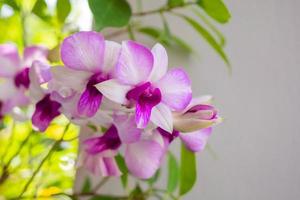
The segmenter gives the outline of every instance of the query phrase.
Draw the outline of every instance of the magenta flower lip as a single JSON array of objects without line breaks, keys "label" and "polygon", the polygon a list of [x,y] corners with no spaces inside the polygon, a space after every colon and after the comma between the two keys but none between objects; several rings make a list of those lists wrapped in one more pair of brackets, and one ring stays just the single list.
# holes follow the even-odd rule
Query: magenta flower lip
[{"label": "magenta flower lip", "polygon": [[21,71],[22,72],[17,73],[14,79],[14,80],[16,87],[20,88],[22,86],[27,89],[28,89],[30,84],[29,73],[29,68],[26,68]]}]

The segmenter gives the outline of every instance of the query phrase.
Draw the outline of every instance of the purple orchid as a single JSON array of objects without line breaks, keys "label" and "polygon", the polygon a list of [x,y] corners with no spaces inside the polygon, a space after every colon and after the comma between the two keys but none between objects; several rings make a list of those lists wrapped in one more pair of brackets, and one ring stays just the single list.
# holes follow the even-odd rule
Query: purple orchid
[{"label": "purple orchid", "polygon": [[[102,35],[98,33],[90,31],[91,32],[78,32],[66,38],[61,45],[61,57],[65,67],[55,67],[51,69],[55,82],[50,84],[51,90],[56,90],[58,95],[65,100],[72,99],[70,104],[76,104],[74,108],[73,115],[78,116],[93,117],[99,109],[103,99],[103,94],[96,89],[95,85],[109,79],[113,76],[112,72],[117,61],[120,49],[120,44],[110,41],[105,41]],[[75,98],[68,98],[73,97]]]},{"label": "purple orchid", "polygon": [[103,176],[117,176],[121,175],[120,171],[115,161],[114,157],[117,153],[118,148],[121,146],[121,141],[118,135],[117,128],[113,125],[102,135],[103,136],[90,138],[84,141],[85,151],[85,161],[88,162],[84,165],[93,173],[100,174]]},{"label": "purple orchid", "polygon": [[0,76],[1,81],[0,84],[0,99],[1,105],[0,114],[2,117],[5,113],[9,113],[14,107],[19,106],[24,106],[29,104],[30,100],[26,94],[26,90],[30,87],[29,70],[31,65],[34,60],[39,60],[43,62],[47,62],[47,57],[48,51],[46,48],[38,46],[32,46],[25,48],[23,58],[19,56],[18,50],[15,45],[9,44],[0,45],[0,67],[1,65]]},{"label": "purple orchid", "polygon": [[138,128],[145,128],[149,121],[169,132],[172,132],[173,128],[172,116],[171,111],[181,111],[189,104],[192,97],[191,82],[184,70],[177,68],[167,71],[168,63],[168,59],[166,51],[162,45],[156,44],[151,50],[140,44],[132,41],[126,41],[122,43],[121,53],[118,61],[115,72],[116,79],[104,81],[96,85],[97,89],[105,96],[109,99],[118,103],[124,104],[128,107],[135,107],[135,120]]},{"label": "purple orchid", "polygon": [[[117,169],[117,167],[114,163],[114,157],[122,144],[126,145],[125,146],[125,151],[124,155],[126,164],[130,172],[135,176],[144,179],[151,177],[156,171],[159,167],[164,153],[163,145],[158,142],[152,138],[142,138],[142,129],[138,129],[135,124],[134,116],[130,116],[118,115],[119,116],[114,116],[115,124],[110,127],[103,136],[91,138],[84,141],[85,149],[86,153],[86,157],[97,156],[97,166],[87,164],[86,167],[94,173],[99,173],[94,170],[99,169],[101,170],[100,174],[107,174],[108,171],[107,168],[112,169]],[[111,160],[110,164],[106,164],[106,168],[99,166],[104,164],[102,162],[98,162],[104,158]],[[119,175],[119,173],[114,173],[119,170],[112,170],[113,172],[109,175]]]},{"label": "purple orchid", "polygon": [[48,82],[52,79],[52,75],[50,71],[50,66],[39,61],[34,61],[29,71],[29,76],[31,84],[30,85],[29,91],[31,95],[32,101],[36,102],[35,106],[35,110],[32,116],[32,124],[36,127],[41,131],[45,131],[48,126],[53,119],[61,114],[60,109],[62,105],[53,98],[50,91],[48,89],[44,89],[41,85]]}]

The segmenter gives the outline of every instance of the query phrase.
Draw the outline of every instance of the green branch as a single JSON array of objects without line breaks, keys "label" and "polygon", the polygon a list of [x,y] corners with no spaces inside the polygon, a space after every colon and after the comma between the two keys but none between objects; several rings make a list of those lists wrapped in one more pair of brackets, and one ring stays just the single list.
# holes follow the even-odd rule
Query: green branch
[{"label": "green branch", "polygon": [[133,13],[132,16],[144,16],[149,15],[156,14],[164,12],[168,12],[173,10],[176,9],[183,8],[188,6],[197,4],[197,1],[192,1],[190,2],[186,2],[183,4],[182,4],[175,6],[164,6],[160,8],[147,11],[137,12],[138,13]]},{"label": "green branch", "polygon": [[25,185],[22,191],[18,197],[19,198],[21,198],[28,188],[34,179],[35,177],[38,173],[43,165],[46,161],[51,155],[54,151],[59,145],[63,140],[63,138],[67,131],[70,125],[70,123],[68,123],[68,124],[65,128],[61,138],[54,143],[46,155],[40,163],[36,169],[33,173],[32,175]]}]

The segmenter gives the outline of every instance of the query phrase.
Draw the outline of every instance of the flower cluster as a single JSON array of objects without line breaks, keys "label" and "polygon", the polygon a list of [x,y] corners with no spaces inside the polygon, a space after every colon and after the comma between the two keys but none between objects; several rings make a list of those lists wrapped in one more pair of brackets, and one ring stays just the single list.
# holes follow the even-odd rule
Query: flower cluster
[{"label": "flower cluster", "polygon": [[0,89],[0,110],[2,115],[10,111],[12,107],[25,105],[29,102],[35,103],[35,109],[32,115],[32,124],[41,131],[45,131],[53,119],[61,114],[65,115],[71,122],[81,125],[87,125],[91,124],[102,127],[103,133],[97,133],[84,141],[84,151],[81,156],[81,161],[91,172],[105,176],[117,176],[121,174],[114,157],[119,153],[123,155],[128,169],[134,176],[145,179],[151,177],[157,170],[172,141],[178,137],[189,150],[195,152],[203,150],[214,125],[220,120],[216,109],[212,106],[210,97],[192,98],[191,82],[185,71],[179,67],[168,70],[168,56],[163,46],[159,44],[150,49],[134,41],[123,41],[122,44],[106,40],[97,32],[78,32],[66,38],[61,45],[61,59],[64,66],[54,66],[50,67],[46,60],[46,53],[44,49],[34,60],[26,58],[39,49],[35,47],[25,50],[24,61],[21,63],[16,50],[9,46],[1,46],[0,51],[1,68],[0,75],[7,78],[9,86],[1,83],[0,87],[10,87],[14,89]]}]

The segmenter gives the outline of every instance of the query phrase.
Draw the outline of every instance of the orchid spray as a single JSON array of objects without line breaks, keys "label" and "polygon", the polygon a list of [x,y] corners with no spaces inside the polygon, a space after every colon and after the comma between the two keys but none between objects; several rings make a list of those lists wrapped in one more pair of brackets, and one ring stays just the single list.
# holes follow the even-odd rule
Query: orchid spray
[{"label": "orchid spray", "polygon": [[[190,26],[216,51],[229,67],[228,59],[223,49],[224,38],[210,22],[210,18],[220,23],[229,21],[230,15],[222,0],[206,1],[194,1],[168,0],[164,6],[152,10],[142,11],[142,4],[138,4],[139,10],[132,12],[130,4],[125,0],[88,0],[87,3],[94,20],[92,31],[77,31],[86,29],[74,28],[71,12],[75,7],[69,0],[57,0],[54,14],[47,9],[48,1],[38,0],[31,5],[30,1],[12,0],[1,3],[0,16],[0,27],[3,19],[2,11],[8,7],[13,9],[13,16],[4,20],[12,20],[13,27],[22,26],[21,42],[13,40],[15,29],[9,28],[11,35],[3,40],[4,34],[0,34],[0,39],[6,43],[0,46],[0,199],[61,199],[116,200],[120,199],[141,200],[156,198],[161,199],[178,199],[190,191],[196,182],[196,153],[204,150],[215,126],[222,120],[209,95],[197,97],[192,90],[192,81],[183,66],[169,66],[169,60],[166,48],[174,48],[190,53],[194,51],[188,44],[170,31],[166,13],[177,17]],[[134,20],[144,16],[157,14],[162,19],[163,29],[141,25]],[[111,179],[118,179],[123,187],[122,194],[105,194],[99,189]],[[205,14],[195,9],[194,13],[202,20],[200,24],[193,18],[180,13],[176,10],[191,7],[201,9]],[[156,41],[152,47],[142,44],[135,36],[135,32],[151,37]],[[49,26],[44,35],[38,37],[34,25],[38,26],[42,22],[45,27]],[[118,42],[113,41],[112,37],[125,33],[129,33],[130,40]],[[119,27],[117,31],[106,36],[100,31],[107,27]],[[162,187],[157,186],[159,178],[164,172],[167,176],[166,184]],[[181,155],[173,154],[171,150],[179,148]],[[56,174],[54,169],[61,169],[63,174]],[[58,178],[72,181],[52,181]],[[81,169],[87,172],[82,179]],[[24,162],[29,163],[30,167],[24,167]],[[209,31],[213,31],[216,37],[211,35]],[[11,187],[19,183],[19,188]],[[41,43],[45,45],[28,45]]]}]

